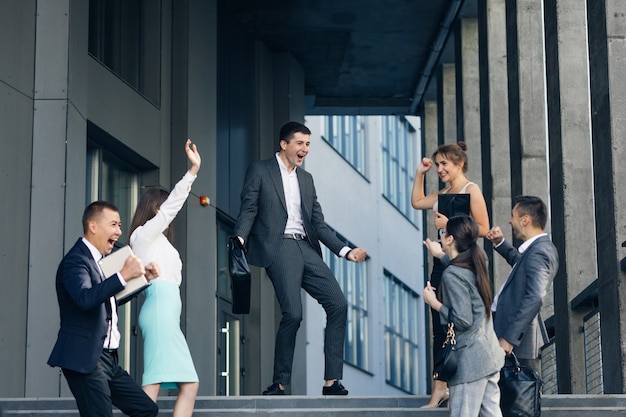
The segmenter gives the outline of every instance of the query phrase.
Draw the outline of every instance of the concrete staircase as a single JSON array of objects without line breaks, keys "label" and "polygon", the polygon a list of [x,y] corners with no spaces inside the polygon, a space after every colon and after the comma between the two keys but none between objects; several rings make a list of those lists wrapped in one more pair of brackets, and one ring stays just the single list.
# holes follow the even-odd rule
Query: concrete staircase
[{"label": "concrete staircase", "polygon": [[[427,396],[417,396],[321,397],[290,396],[286,397],[240,396],[242,397],[199,397],[196,402],[194,416],[201,417],[270,416],[289,417],[331,417],[356,416],[363,417],[448,416],[448,410],[444,408],[426,410],[418,408],[427,402]],[[542,417],[609,417],[626,416],[626,395],[549,395],[542,398]],[[70,398],[16,398],[12,399],[0,399],[0,406],[3,410],[4,417],[79,417],[74,400]],[[175,398],[163,397],[159,399],[160,416],[171,416]],[[114,410],[115,416],[123,416],[121,412]]]}]

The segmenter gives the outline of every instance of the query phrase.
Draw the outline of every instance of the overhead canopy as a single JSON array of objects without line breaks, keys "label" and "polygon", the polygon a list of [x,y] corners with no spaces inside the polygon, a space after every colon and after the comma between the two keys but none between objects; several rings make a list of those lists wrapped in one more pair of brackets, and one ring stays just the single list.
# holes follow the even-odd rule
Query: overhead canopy
[{"label": "overhead canopy", "polygon": [[429,94],[433,94],[436,65],[443,59],[451,60],[453,50],[446,42],[459,15],[476,15],[476,0],[228,0],[236,17],[256,38],[261,40],[275,52],[290,52],[302,65],[305,72],[307,114],[416,114],[421,101]]}]

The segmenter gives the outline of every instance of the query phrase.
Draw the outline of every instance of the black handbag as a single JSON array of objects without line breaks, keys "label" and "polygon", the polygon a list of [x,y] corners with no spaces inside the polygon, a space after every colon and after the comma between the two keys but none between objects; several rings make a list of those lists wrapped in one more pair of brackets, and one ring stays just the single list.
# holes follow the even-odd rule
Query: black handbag
[{"label": "black handbag", "polygon": [[514,353],[506,356],[504,367],[500,370],[500,379],[499,384],[501,396],[500,403],[503,417],[540,417],[541,413],[541,390],[543,382],[538,374],[534,369],[525,366],[521,366]]},{"label": "black handbag", "polygon": [[445,381],[449,380],[456,373],[457,367],[456,341],[455,337],[454,324],[452,320],[452,311],[450,308],[448,316],[447,333],[446,338],[442,346],[442,350],[441,354],[435,363],[433,373],[433,379]]},{"label": "black handbag", "polygon": [[249,266],[246,257],[246,252],[238,237],[234,236],[229,239],[228,247],[229,251],[229,273],[231,278],[232,290],[232,314],[248,314],[250,310],[250,296],[251,278]]}]

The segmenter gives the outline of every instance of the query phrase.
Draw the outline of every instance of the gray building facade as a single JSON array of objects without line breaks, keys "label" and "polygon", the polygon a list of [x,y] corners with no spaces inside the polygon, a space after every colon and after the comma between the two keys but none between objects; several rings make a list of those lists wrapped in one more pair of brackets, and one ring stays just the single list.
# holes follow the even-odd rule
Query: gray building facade
[{"label": "gray building facade", "polygon": [[[198,144],[204,163],[188,203],[175,221],[176,241],[184,266],[183,305],[182,325],[200,374],[208,377],[199,390],[201,395],[256,394],[271,380],[273,343],[278,314],[271,285],[255,270],[251,314],[241,318],[230,313],[225,244],[239,207],[239,194],[248,162],[273,155],[278,127],[286,120],[304,120],[311,97],[306,88],[307,69],[290,50],[273,48],[234,11],[230,2],[211,0],[108,1],[102,0],[0,0],[0,178],[2,233],[0,240],[1,281],[5,296],[0,306],[0,397],[40,397],[71,396],[60,373],[45,364],[59,326],[53,276],[61,257],[81,234],[80,218],[85,205],[96,198],[110,199],[120,206],[126,231],[136,200],[145,186],[171,187],[187,169],[182,147],[187,136]],[[464,139],[472,153],[469,176],[484,189],[493,225],[506,225],[515,194],[535,194],[549,202],[551,215],[549,232],[559,251],[561,266],[545,308],[553,341],[544,355],[544,371],[554,370],[547,382],[554,393],[626,393],[626,321],[624,315],[626,264],[626,148],[623,103],[626,93],[626,4],[620,0],[469,0],[450,25],[445,47],[429,74],[430,84],[405,111],[420,118],[424,154],[429,156],[438,144]],[[137,302],[121,313],[125,341],[123,359],[133,374],[140,372],[141,346],[135,324]],[[491,258],[495,287],[505,280],[509,269],[496,255]],[[198,202],[202,194],[213,201],[207,208]],[[345,112],[359,111],[347,105]]]}]

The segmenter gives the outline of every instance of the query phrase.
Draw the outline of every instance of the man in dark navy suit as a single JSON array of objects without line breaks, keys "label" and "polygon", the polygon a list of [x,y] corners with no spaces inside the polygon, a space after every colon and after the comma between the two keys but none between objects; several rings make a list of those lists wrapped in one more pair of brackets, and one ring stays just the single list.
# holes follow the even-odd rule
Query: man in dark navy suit
[{"label": "man in dark navy suit", "polygon": [[514,201],[510,223],[515,235],[524,242],[516,249],[509,241],[505,240],[500,227],[495,227],[490,230],[486,237],[494,243],[497,252],[504,257],[512,267],[509,276],[496,295],[492,307],[494,313],[494,328],[503,349],[508,354],[513,351],[522,365],[529,366],[541,374],[541,362],[540,357],[541,349],[549,340],[541,312],[544,298],[557,272],[559,264],[557,250],[544,230],[548,219],[547,205],[537,196],[517,196]]},{"label": "man in dark navy suit", "polygon": [[110,277],[104,277],[97,261],[110,252],[122,233],[119,211],[113,204],[97,200],[85,209],[82,219],[84,234],[64,257],[58,268],[56,278],[56,289],[60,312],[61,323],[57,341],[48,360],[48,365],[60,367],[75,398],[81,417],[103,416],[112,417],[112,404],[129,416],[152,417],[158,415],[158,407],[143,391],[139,385],[119,366],[117,351],[121,339],[117,324],[117,307],[114,296],[125,287],[127,281],[145,275],[149,280],[157,277],[159,273],[156,264],[151,264],[144,267],[140,259],[133,255],[128,258],[120,272]]}]

